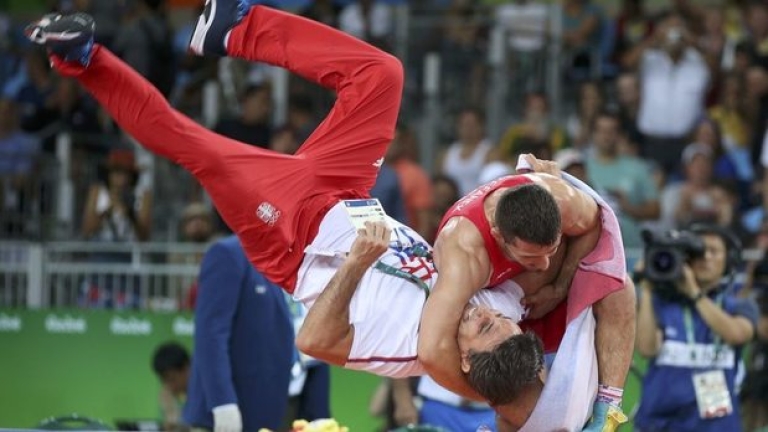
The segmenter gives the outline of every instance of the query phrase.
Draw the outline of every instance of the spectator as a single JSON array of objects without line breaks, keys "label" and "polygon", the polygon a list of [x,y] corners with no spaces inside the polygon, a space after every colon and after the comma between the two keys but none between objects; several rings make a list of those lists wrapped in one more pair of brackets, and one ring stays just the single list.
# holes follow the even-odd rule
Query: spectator
[{"label": "spectator", "polygon": [[312,98],[305,94],[294,94],[289,98],[288,117],[288,125],[297,132],[298,141],[302,143],[306,140],[318,125],[315,115],[316,106]]},{"label": "spectator", "polygon": [[616,42],[613,57],[614,61],[623,64],[625,55],[633,47],[652,35],[654,26],[653,21],[647,18],[644,8],[644,0],[622,0],[621,5],[616,21]]},{"label": "spectator", "polygon": [[385,162],[396,172],[400,184],[407,217],[406,224],[415,229],[418,233],[426,238],[431,234],[430,219],[433,203],[432,185],[429,177],[425,170],[407,155],[416,150],[407,148],[418,144],[409,138],[412,131],[401,125],[396,128],[394,140],[388,148]]},{"label": "spectator", "polygon": [[[19,105],[21,128],[28,132],[38,132],[54,123],[57,119],[56,113],[51,108],[51,104],[55,90],[55,82],[51,74],[45,52],[35,49],[30,49],[24,55],[26,75],[26,81],[21,86],[13,98]],[[44,146],[47,151],[51,151],[53,146],[52,141],[48,141]]]},{"label": "spectator", "polygon": [[268,281],[250,265],[237,238],[230,236],[214,243],[203,258],[199,278],[199,299],[195,312],[194,352],[187,400],[183,413],[184,422],[194,427],[216,430],[239,431],[254,431],[263,427],[275,430],[281,426],[288,404],[288,389],[295,350],[293,344],[294,332],[290,314],[282,290]]},{"label": "spectator", "polygon": [[591,81],[583,82],[579,87],[579,96],[577,112],[567,120],[567,129],[570,140],[572,146],[578,149],[585,150],[589,143],[593,135],[593,130],[595,119],[598,114],[604,107],[604,99],[601,88],[597,82]]},{"label": "spectator", "polygon": [[746,6],[745,15],[745,21],[747,29],[748,41],[751,46],[753,51],[756,56],[757,62],[764,67],[767,66],[768,58],[768,6],[763,1],[757,0],[750,0]]},{"label": "spectator", "polygon": [[339,19],[339,28],[343,31],[357,38],[365,41],[385,50],[389,47],[393,27],[392,14],[389,6],[378,0],[356,0],[345,7],[341,12]]},{"label": "spectator", "polygon": [[164,12],[165,0],[135,0],[127,9],[124,21],[117,31],[113,47],[114,52],[161,91],[164,96],[169,96],[173,86],[175,75],[175,68],[172,30],[165,17]]},{"label": "spectator", "polygon": [[736,190],[740,201],[739,208],[746,208],[751,198],[751,182],[754,176],[748,156],[745,151],[732,147],[730,152],[725,149],[719,125],[711,120],[705,118],[700,121],[695,129],[691,142],[707,145],[711,148],[714,163],[713,170],[713,177],[720,183]]},{"label": "spectator", "polygon": [[692,45],[692,37],[683,20],[679,15],[671,15],[657,27],[654,36],[635,47],[629,56],[634,59],[630,64],[640,63],[639,74],[641,86],[641,96],[638,117],[638,128],[645,137],[642,150],[643,157],[656,161],[667,174],[674,172],[679,164],[681,153],[686,144],[687,137],[693,129],[695,122],[704,114],[704,102],[710,78],[708,67],[702,56]]},{"label": "spectator", "polygon": [[708,7],[702,10],[703,24],[702,28],[703,32],[695,39],[695,43],[710,67],[710,74],[716,78],[721,69],[725,68],[725,62],[728,57],[732,57],[732,51],[734,47],[733,41],[729,41],[726,35],[725,28],[725,18],[723,9],[720,7]]},{"label": "spectator", "polygon": [[509,34],[509,46],[517,55],[538,53],[544,49],[546,41],[546,33],[549,26],[547,14],[548,10],[547,5],[532,0],[513,0],[515,1],[500,3],[495,10],[495,17],[497,24],[501,25]]},{"label": "spectator", "polygon": [[508,57],[514,82],[512,86],[522,83],[522,89],[542,88],[545,71],[547,33],[550,27],[549,18],[549,7],[541,2],[529,0],[515,0],[499,4],[495,9],[495,23],[507,32],[509,49],[513,52]]},{"label": "spectator", "polygon": [[728,194],[724,188],[714,183],[712,174],[714,163],[711,147],[696,142],[686,147],[683,153],[683,162],[685,169],[685,181],[678,185],[669,186],[677,190],[676,197],[674,201],[674,219],[677,226],[681,227],[693,222],[704,222],[713,223],[723,226],[730,226],[733,218],[734,203],[730,202]]},{"label": "spectator", "polygon": [[640,85],[637,74],[630,72],[624,72],[617,77],[616,84],[616,90],[619,114],[621,121],[621,128],[626,134],[628,139],[637,146],[643,146],[643,137],[638,128],[637,124],[640,105]]},{"label": "spectator", "polygon": [[300,15],[335,28],[339,28],[339,18],[342,8],[337,3],[332,0],[315,0],[308,5],[301,11]]},{"label": "spectator", "polygon": [[271,140],[269,142],[269,149],[284,154],[294,154],[299,148],[301,143],[299,141],[297,131],[287,125],[276,129],[272,134]]},{"label": "spectator", "polygon": [[57,116],[62,122],[64,127],[68,130],[76,133],[91,134],[96,134],[103,133],[104,130],[98,116],[98,107],[90,97],[84,95],[74,79],[61,78],[58,82],[55,92],[52,96],[51,104],[51,108],[57,112]]},{"label": "spectator", "polygon": [[[753,343],[747,358],[747,371],[743,383],[740,395],[740,399],[743,409],[743,423],[745,431],[763,431],[768,425],[768,277],[768,261],[764,258],[759,262],[751,261],[746,269],[754,282],[745,295],[755,295],[760,309],[760,317],[757,328],[757,338]],[[764,252],[768,246],[768,237],[764,231],[759,235],[757,248]]]},{"label": "spectator", "polygon": [[434,198],[434,205],[431,218],[432,234],[427,237],[428,241],[433,242],[438,228],[443,216],[458,199],[462,196],[459,191],[457,183],[450,177],[442,175],[437,175],[432,178],[432,183]]},{"label": "spectator", "polygon": [[[704,241],[705,255],[683,265],[683,273],[678,280],[663,284],[649,279],[650,275],[647,271],[641,281],[636,346],[638,353],[650,360],[642,385],[642,397],[634,425],[638,431],[672,430],[682,432],[732,431],[739,432],[742,428],[739,417],[739,402],[736,396],[736,378],[743,346],[753,338],[759,313],[753,300],[737,298],[732,285],[741,249],[738,241],[727,231],[715,226],[700,226],[693,232]],[[729,282],[723,283],[725,277]]]},{"label": "spectator", "polygon": [[443,94],[450,106],[478,105],[484,102],[485,92],[484,74],[485,70],[483,62],[477,60],[482,57],[486,47],[485,29],[481,13],[475,2],[467,0],[452,0],[449,6],[444,12],[440,24],[440,36],[438,49],[441,55],[441,61],[443,73]]},{"label": "spectator", "polygon": [[[330,368],[328,364],[319,361],[296,350],[295,361],[292,370],[292,377],[289,387],[289,398],[288,409],[281,430],[291,430],[294,420],[300,420],[313,421],[318,419],[331,418],[330,405]],[[298,335],[307,313],[306,307],[294,300],[291,296],[286,294],[285,297],[292,317],[295,335]]]},{"label": "spectator", "polygon": [[749,121],[744,103],[745,97],[745,86],[742,77],[733,73],[725,76],[722,83],[722,87],[719,100],[717,104],[709,110],[709,117],[718,124],[722,133],[724,148],[729,149],[747,149],[749,142]]},{"label": "spectator", "polygon": [[379,200],[385,212],[394,219],[404,223],[407,219],[407,214],[401,185],[396,171],[385,162],[382,162],[376,182],[370,191],[371,196]]},{"label": "spectator", "polygon": [[[479,430],[491,432],[496,430],[495,412],[488,404],[465,399],[447,390],[432,380],[428,375],[421,377],[417,392],[422,399],[422,403],[419,413],[419,423],[444,429],[448,431],[475,431]],[[481,429],[484,425],[487,429]]]},{"label": "spectator", "polygon": [[[182,212],[182,217],[180,226],[182,242],[190,242],[200,244],[204,244],[212,241],[220,236],[215,230],[214,214],[210,207],[200,202],[194,202],[187,205]],[[186,293],[183,302],[183,310],[194,310],[196,305],[198,290],[198,284],[196,279],[190,283],[188,279],[184,278],[172,278],[172,283],[175,287],[177,292]],[[197,253],[181,253],[177,254],[172,254],[169,258],[169,262],[176,264],[188,264],[199,265],[202,260],[202,255]]]},{"label": "spectator", "polygon": [[369,412],[374,417],[381,418],[384,424],[382,428],[378,429],[378,432],[392,432],[401,428],[412,428],[419,422],[419,416],[418,409],[415,404],[414,395],[419,381],[419,377],[406,378],[396,379],[384,378],[377,387],[369,403]]},{"label": "spectator", "polygon": [[459,186],[461,195],[468,193],[480,184],[478,180],[481,171],[493,147],[485,132],[485,118],[483,113],[476,109],[467,108],[461,111],[458,117],[456,126],[457,140],[451,144],[441,157],[437,165],[440,172],[455,179]]},{"label": "spectator", "polygon": [[92,16],[99,25],[95,28],[95,41],[110,48],[119,28],[121,15],[124,9],[122,2],[117,2],[113,0],[78,0],[76,3],[79,11],[85,12]]},{"label": "spectator", "polygon": [[545,94],[537,92],[526,94],[523,121],[508,128],[503,135],[499,143],[500,159],[508,160],[513,166],[517,161],[516,155],[527,152],[520,149],[532,141],[542,143],[548,147],[550,152],[555,152],[570,145],[566,131],[557,125],[551,117],[548,101]]},{"label": "spectator", "polygon": [[592,151],[586,158],[586,168],[589,184],[612,203],[619,220],[625,248],[642,248],[641,223],[658,218],[660,209],[657,189],[647,165],[638,158],[619,154],[620,124],[619,116],[603,111],[596,117],[592,143]]},{"label": "spectator", "polygon": [[139,169],[136,163],[134,153],[129,150],[116,149],[110,152],[105,167],[105,172],[100,181],[90,187],[83,218],[82,234],[84,238],[99,241],[113,242],[144,241],[149,239],[151,218],[151,192],[138,187]]},{"label": "spectator", "polygon": [[599,48],[602,20],[602,10],[590,0],[565,0],[563,4],[563,45],[570,58],[570,63],[568,71],[569,77],[579,80],[587,79],[592,76],[593,72],[598,66],[594,61],[594,54]]},{"label": "spectator", "polygon": [[271,90],[269,86],[249,85],[242,93],[240,97],[240,112],[238,117],[234,119],[226,119],[219,122],[214,129],[218,133],[236,140],[264,148],[268,147],[271,141],[272,130],[271,125],[272,107]]},{"label": "spectator", "polygon": [[0,201],[3,215],[0,219],[0,231],[6,236],[17,236],[25,234],[26,217],[25,210],[31,210],[31,202],[37,199],[37,192],[34,187],[35,169],[37,167],[41,149],[39,140],[21,131],[18,119],[16,105],[10,99],[0,99]]},{"label": "spectator", "polygon": [[190,370],[190,360],[188,351],[185,347],[175,342],[167,342],[157,347],[154,353],[152,361],[152,368],[161,383],[161,388],[159,394],[159,402],[162,414],[163,431],[171,431],[182,430],[181,412],[183,405],[183,401],[187,394]]},{"label": "spectator", "polygon": [[589,184],[589,179],[586,168],[586,160],[582,152],[574,149],[563,149],[556,153],[553,158],[560,170],[567,173],[584,182],[585,183]]}]

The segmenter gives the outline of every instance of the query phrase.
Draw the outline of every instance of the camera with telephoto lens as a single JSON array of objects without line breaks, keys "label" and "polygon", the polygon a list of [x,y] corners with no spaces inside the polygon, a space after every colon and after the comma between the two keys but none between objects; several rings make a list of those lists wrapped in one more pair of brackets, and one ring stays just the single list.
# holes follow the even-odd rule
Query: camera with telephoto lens
[{"label": "camera with telephoto lens", "polygon": [[648,230],[642,230],[642,236],[645,244],[643,277],[651,283],[656,291],[662,294],[666,294],[673,300],[677,295],[676,283],[684,278],[683,267],[694,259],[701,258],[705,255],[705,244],[702,238],[694,232],[673,230],[661,233]]}]

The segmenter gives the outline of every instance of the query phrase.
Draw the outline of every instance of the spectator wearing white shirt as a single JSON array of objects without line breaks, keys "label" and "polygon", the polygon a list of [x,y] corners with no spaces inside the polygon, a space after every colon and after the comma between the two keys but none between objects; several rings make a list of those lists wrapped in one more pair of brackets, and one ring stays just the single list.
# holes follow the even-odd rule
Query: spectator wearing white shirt
[{"label": "spectator wearing white shirt", "polygon": [[545,46],[548,23],[548,6],[537,1],[523,0],[515,0],[510,2],[499,5],[495,11],[496,22],[506,30],[510,48],[517,52],[528,53],[541,51]]},{"label": "spectator wearing white shirt", "polygon": [[644,144],[641,150],[643,156],[655,161],[668,173],[674,171],[678,166],[687,137],[704,113],[706,95],[710,80],[708,65],[701,54],[693,45],[690,33],[681,17],[673,14],[666,18],[657,29],[653,37],[638,45],[630,55],[630,64],[639,64],[639,74],[641,86],[641,98],[637,122],[639,131],[645,136]]},{"label": "spectator wearing white shirt", "polygon": [[344,8],[339,17],[339,26],[341,30],[355,37],[363,40],[381,48],[386,48],[388,40],[392,32],[393,25],[391,9],[386,5],[375,0],[357,0]]}]

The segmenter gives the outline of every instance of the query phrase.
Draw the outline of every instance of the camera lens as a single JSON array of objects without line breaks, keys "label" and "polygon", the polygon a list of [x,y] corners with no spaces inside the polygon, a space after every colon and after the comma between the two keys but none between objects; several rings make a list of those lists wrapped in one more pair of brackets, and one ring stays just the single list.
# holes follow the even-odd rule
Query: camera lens
[{"label": "camera lens", "polygon": [[662,250],[653,255],[651,260],[651,264],[656,272],[661,273],[667,273],[671,271],[675,268],[676,262],[676,258],[674,254],[669,251]]}]

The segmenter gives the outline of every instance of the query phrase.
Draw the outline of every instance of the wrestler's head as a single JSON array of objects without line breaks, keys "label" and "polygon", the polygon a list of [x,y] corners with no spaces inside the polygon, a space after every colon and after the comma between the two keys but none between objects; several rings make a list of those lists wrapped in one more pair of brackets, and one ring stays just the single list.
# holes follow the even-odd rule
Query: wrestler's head
[{"label": "wrestler's head", "polygon": [[458,343],[461,353],[461,366],[468,379],[471,386],[492,405],[501,405],[513,401],[528,386],[540,379],[544,364],[542,344],[538,337],[531,333],[523,333],[519,326],[499,312],[482,306],[468,305],[465,309],[459,328]]},{"label": "wrestler's head", "polygon": [[556,201],[552,194],[542,187],[534,184],[524,184],[505,191],[498,201],[495,214],[495,225],[492,229],[493,235],[500,242],[505,253],[509,258],[521,264],[527,271],[543,271],[549,269],[551,257],[556,253],[561,240],[561,215]]}]

